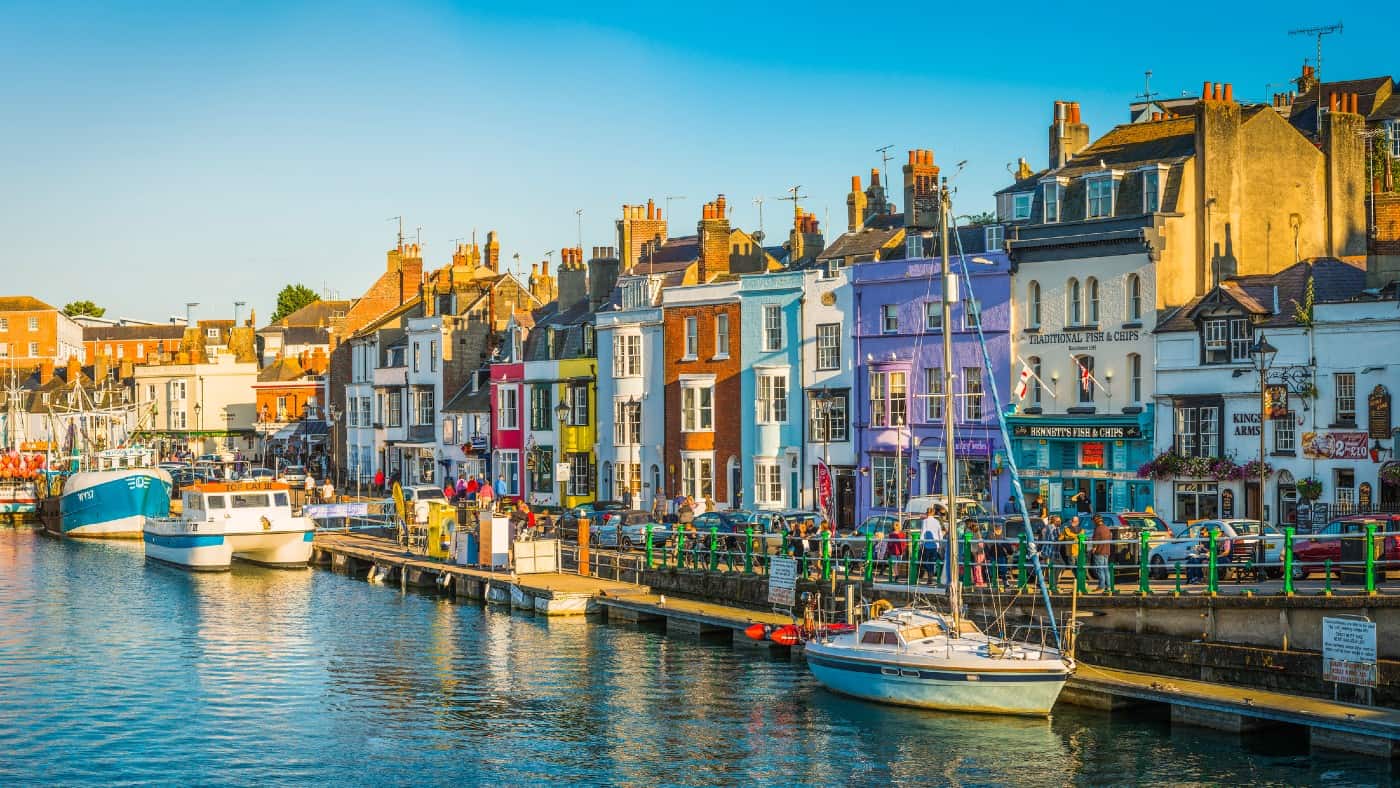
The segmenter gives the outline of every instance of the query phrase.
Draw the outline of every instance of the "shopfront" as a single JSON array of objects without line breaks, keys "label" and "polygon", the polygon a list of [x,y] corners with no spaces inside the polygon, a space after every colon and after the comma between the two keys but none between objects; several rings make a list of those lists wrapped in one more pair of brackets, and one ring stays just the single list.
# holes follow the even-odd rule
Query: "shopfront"
[{"label": "shopfront", "polygon": [[1028,494],[1038,494],[1052,514],[1070,515],[1079,512],[1140,511],[1154,503],[1151,481],[1137,478],[1137,468],[1150,457],[1152,440],[1150,407],[1137,414],[1078,416],[1011,416],[1007,420],[1024,488]]}]

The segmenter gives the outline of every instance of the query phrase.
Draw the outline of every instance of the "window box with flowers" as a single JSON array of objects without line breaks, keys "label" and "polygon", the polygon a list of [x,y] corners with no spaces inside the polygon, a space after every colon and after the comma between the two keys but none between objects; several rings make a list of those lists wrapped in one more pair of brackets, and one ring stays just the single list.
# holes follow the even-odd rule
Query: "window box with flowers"
[{"label": "window box with flowers", "polygon": [[1267,476],[1272,474],[1272,467],[1257,460],[1252,460],[1242,465],[1237,464],[1231,457],[1216,458],[1212,457],[1186,456],[1169,449],[1138,468],[1137,474],[1139,478],[1162,480],[1180,477],[1221,481],[1257,480],[1261,475]]}]

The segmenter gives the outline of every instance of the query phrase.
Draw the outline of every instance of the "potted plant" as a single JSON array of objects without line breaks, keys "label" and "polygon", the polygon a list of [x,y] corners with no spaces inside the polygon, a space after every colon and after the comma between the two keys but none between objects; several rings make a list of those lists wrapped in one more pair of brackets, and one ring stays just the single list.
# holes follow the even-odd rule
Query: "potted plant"
[{"label": "potted plant", "polygon": [[1379,472],[1380,481],[1384,484],[1395,486],[1400,486],[1400,465],[1388,465],[1381,468]]},{"label": "potted plant", "polygon": [[1314,477],[1308,477],[1298,481],[1295,486],[1300,498],[1306,501],[1312,501],[1317,499],[1322,494],[1322,482],[1318,479]]}]

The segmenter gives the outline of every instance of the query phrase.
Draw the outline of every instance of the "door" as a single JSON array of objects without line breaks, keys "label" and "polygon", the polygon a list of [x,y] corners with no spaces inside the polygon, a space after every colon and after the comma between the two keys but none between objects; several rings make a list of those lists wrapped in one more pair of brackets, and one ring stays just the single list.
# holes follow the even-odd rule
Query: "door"
[{"label": "door", "polygon": [[834,524],[837,529],[850,529],[854,527],[856,498],[855,479],[854,473],[848,470],[844,470],[835,477],[834,495],[836,499],[833,508],[836,521]]},{"label": "door", "polygon": [[1092,512],[1104,512],[1112,509],[1109,497],[1108,484],[1106,480],[1095,480],[1092,485]]},{"label": "door", "polygon": [[1247,519],[1260,519],[1260,488],[1258,483],[1246,481],[1244,485],[1245,499],[1245,512],[1244,517]]},{"label": "door", "polygon": [[742,496],[742,470],[740,465],[736,462],[731,461],[729,468],[729,486],[730,506],[735,509],[742,508],[743,499]]}]

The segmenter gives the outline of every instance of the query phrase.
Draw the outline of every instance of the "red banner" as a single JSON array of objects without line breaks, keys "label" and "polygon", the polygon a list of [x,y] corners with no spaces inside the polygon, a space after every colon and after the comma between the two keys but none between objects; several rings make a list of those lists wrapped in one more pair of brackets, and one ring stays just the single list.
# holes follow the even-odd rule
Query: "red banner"
[{"label": "red banner", "polygon": [[1302,438],[1303,454],[1305,458],[1320,459],[1364,460],[1369,458],[1368,434],[1364,432],[1304,432]]},{"label": "red banner", "polygon": [[824,462],[819,461],[817,467],[816,482],[817,508],[828,521],[832,521],[831,509],[833,494],[833,485],[830,467]]}]

